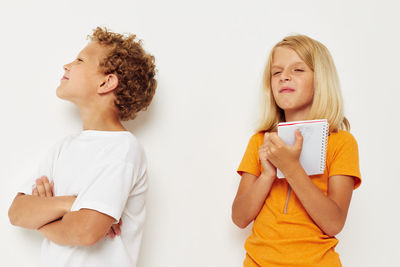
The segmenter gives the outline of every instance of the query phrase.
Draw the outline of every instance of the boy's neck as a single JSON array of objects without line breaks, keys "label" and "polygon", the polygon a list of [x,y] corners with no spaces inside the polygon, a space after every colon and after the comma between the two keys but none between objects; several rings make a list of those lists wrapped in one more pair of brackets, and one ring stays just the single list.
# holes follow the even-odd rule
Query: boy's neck
[{"label": "boy's neck", "polygon": [[127,131],[121,123],[118,116],[115,112],[110,112],[110,109],[103,110],[99,108],[93,109],[85,109],[81,108],[80,111],[82,120],[83,130],[87,130],[110,131]]}]

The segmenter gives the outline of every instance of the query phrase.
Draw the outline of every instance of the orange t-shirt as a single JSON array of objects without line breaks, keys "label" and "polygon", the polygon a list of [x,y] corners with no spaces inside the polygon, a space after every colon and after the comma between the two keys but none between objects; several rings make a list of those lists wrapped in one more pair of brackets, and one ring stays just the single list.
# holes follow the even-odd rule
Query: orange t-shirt
[{"label": "orange t-shirt", "polygon": [[[342,266],[338,254],[333,250],[338,242],[337,238],[326,235],[312,220],[292,190],[288,203],[287,213],[284,212],[288,191],[288,182],[284,179],[276,179],[273,184],[262,208],[254,222],[251,234],[245,242],[246,256],[243,266],[306,266],[331,267]],[[358,150],[357,142],[349,132],[340,130],[329,135],[325,170],[324,174],[310,176],[315,185],[326,195],[328,191],[328,178],[335,175],[346,175],[355,177],[355,189],[361,184],[361,177],[359,169]],[[237,172],[241,175],[243,171],[252,174],[258,177],[261,173],[262,169],[258,154],[258,148],[263,144],[264,133],[260,132],[252,136]]]}]

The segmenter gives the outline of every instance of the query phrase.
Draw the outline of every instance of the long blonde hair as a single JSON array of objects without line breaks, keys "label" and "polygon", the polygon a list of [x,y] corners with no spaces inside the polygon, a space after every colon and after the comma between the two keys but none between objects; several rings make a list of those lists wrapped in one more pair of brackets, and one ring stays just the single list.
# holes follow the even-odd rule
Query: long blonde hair
[{"label": "long blonde hair", "polygon": [[260,121],[256,131],[273,131],[279,123],[285,121],[284,111],[278,107],[273,96],[271,86],[271,70],[273,54],[276,48],[283,46],[294,50],[314,73],[314,95],[311,109],[307,119],[327,119],[330,126],[330,133],[341,129],[349,131],[350,125],[344,114],[343,100],[336,68],[332,58],[328,50],[323,44],[304,35],[292,35],[286,37],[274,46],[269,55],[263,75],[263,86]]}]

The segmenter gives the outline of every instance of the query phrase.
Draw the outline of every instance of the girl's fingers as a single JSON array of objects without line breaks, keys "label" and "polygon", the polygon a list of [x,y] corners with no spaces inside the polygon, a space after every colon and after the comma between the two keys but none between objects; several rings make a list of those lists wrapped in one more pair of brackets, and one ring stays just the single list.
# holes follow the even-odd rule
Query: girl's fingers
[{"label": "girl's fingers", "polygon": [[268,132],[264,134],[264,140],[262,145],[265,146],[269,147],[267,146],[271,145],[271,140],[272,142],[271,138],[272,140],[272,134],[274,133],[268,133]]},{"label": "girl's fingers", "polygon": [[269,136],[269,133],[267,132],[265,132],[264,137],[264,143],[268,140]]},{"label": "girl's fingers", "polygon": [[38,190],[36,186],[33,190],[32,195],[35,196],[39,196]]},{"label": "girl's fingers", "polygon": [[281,140],[277,134],[278,133],[272,133],[271,135],[270,142],[274,145],[281,145],[282,143],[280,142]]}]

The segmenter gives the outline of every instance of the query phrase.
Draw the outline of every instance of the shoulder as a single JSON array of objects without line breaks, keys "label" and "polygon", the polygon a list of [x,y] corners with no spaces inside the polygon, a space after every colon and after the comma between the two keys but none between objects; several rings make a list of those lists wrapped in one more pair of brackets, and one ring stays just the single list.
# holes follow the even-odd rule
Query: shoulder
[{"label": "shoulder", "polygon": [[57,139],[57,141],[51,146],[50,151],[53,153],[58,153],[64,148],[70,144],[78,135],[79,134],[71,134],[66,136],[65,136],[61,138]]},{"label": "shoulder", "polygon": [[111,153],[117,157],[119,156],[121,160],[130,163],[138,161],[143,161],[145,156],[144,150],[138,139],[130,132],[123,132],[110,139],[109,140],[109,148]]},{"label": "shoulder", "polygon": [[357,145],[357,142],[355,138],[350,132],[342,130],[339,130],[339,131],[331,133],[329,136],[328,141],[328,145],[331,146],[351,145]]},{"label": "shoulder", "polygon": [[342,130],[338,130],[340,131],[332,133],[329,135],[328,142],[328,159],[336,159],[342,157],[339,155],[347,154],[355,156],[358,155],[358,146],[357,142],[355,138],[350,132]]},{"label": "shoulder", "polygon": [[144,149],[143,147],[137,138],[132,133],[128,132],[120,139],[120,146],[126,148],[126,151],[128,158],[131,158],[135,156],[143,156],[144,154]]},{"label": "shoulder", "polygon": [[254,134],[253,134],[250,139],[249,142],[249,146],[250,144],[258,147],[261,146],[264,140],[264,136],[265,132],[258,132]]},{"label": "shoulder", "polygon": [[146,161],[144,149],[138,139],[130,132],[123,132],[119,137],[114,139],[113,144],[113,150],[121,156],[121,160],[127,163],[143,163]]},{"label": "shoulder", "polygon": [[111,162],[122,162],[131,163],[137,161],[142,161],[144,157],[144,152],[143,148],[135,136],[131,132],[127,131],[112,132],[110,131],[85,131],[77,137],[78,148],[80,149],[84,148],[89,149],[96,153],[104,159]]}]

